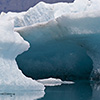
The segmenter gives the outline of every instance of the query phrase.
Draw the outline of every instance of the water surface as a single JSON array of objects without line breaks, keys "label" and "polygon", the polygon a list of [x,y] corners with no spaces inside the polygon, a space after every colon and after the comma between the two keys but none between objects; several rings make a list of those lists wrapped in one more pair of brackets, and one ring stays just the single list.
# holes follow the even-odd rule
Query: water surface
[{"label": "water surface", "polygon": [[48,87],[46,88],[44,97],[38,100],[100,100],[100,82],[95,82],[95,83],[87,81],[79,81],[74,84],[66,85],[57,86],[53,87]]},{"label": "water surface", "polygon": [[45,93],[44,94],[42,90],[41,92],[39,91],[26,91],[28,92],[23,91],[21,94],[21,92],[12,94],[0,94],[0,100],[100,100],[100,82],[96,82],[95,84],[88,81],[80,81],[78,82],[74,83],[76,84],[65,84],[58,86],[46,87]]},{"label": "water surface", "polygon": [[89,82],[88,81],[86,82],[78,82],[74,84],[66,85],[57,86],[53,87],[47,87],[45,91],[45,93],[46,93],[44,97],[38,100],[91,100],[93,92],[92,89],[92,87],[91,87]]}]

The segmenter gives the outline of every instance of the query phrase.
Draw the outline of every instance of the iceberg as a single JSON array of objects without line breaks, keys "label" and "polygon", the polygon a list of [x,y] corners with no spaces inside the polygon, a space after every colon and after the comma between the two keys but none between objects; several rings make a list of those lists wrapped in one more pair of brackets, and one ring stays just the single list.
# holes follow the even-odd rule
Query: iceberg
[{"label": "iceberg", "polygon": [[30,45],[30,46],[29,50],[23,53],[18,53],[20,54],[16,59],[17,63],[19,67],[25,75],[34,79],[40,79],[53,77],[54,78],[59,78],[63,80],[67,80],[86,79],[96,79],[100,78],[99,76],[100,70],[100,60],[99,62],[100,56],[100,45],[99,47],[100,41],[100,16],[99,11],[100,13],[100,6],[99,8],[100,1],[98,0],[86,0],[82,1],[78,0],[75,0],[74,3],[63,3],[49,4],[42,2],[38,3],[35,7],[30,8],[29,10],[25,12],[17,13],[8,12],[7,14],[3,13],[1,13],[0,17],[6,18],[7,20],[15,22],[14,23],[14,31],[20,34]]},{"label": "iceberg", "polygon": [[15,59],[16,58],[18,54],[20,54],[25,51],[28,50],[29,46],[29,43],[24,40],[17,32],[14,32],[14,23],[11,21],[9,21],[2,17],[1,19],[0,17],[0,93],[6,93],[4,92],[8,93],[11,92],[11,93],[15,91],[22,91],[26,90],[24,91],[35,90],[40,90],[42,96],[43,93],[44,95],[43,89],[44,91],[44,86],[41,84],[30,78],[25,77],[20,70],[19,70],[16,62]]}]

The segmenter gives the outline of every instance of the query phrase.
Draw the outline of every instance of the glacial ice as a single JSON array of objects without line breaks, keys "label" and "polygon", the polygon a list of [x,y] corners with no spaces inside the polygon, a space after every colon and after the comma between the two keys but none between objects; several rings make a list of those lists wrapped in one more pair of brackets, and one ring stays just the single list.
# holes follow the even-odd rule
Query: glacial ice
[{"label": "glacial ice", "polygon": [[16,58],[18,54],[20,54],[25,51],[28,50],[29,46],[29,43],[24,40],[17,32],[14,32],[14,23],[11,21],[9,21],[4,18],[0,18],[0,93],[7,92],[7,93],[15,91],[32,90],[40,90],[41,94],[43,94],[45,93],[41,90],[44,90],[44,86],[41,84],[30,78],[25,77],[20,70],[19,70],[16,62],[15,59]]},{"label": "glacial ice", "polygon": [[74,3],[68,4],[69,3],[64,3],[48,4],[41,2],[34,7],[30,8],[28,11],[20,13],[16,13],[8,12],[7,14],[3,13],[1,13],[0,17],[6,18],[6,19],[14,22],[14,30],[20,34],[24,39],[30,43],[30,47],[29,50],[23,53],[16,58],[19,67],[26,76],[31,77],[34,79],[38,79],[51,77],[60,78],[63,80],[88,79],[90,77],[94,78],[98,78],[100,71],[99,72],[100,60],[99,62],[100,56],[99,57],[100,51],[100,45],[99,47],[100,37],[100,16],[99,11],[100,13],[100,6],[99,8],[100,1],[98,0],[86,0],[82,1],[78,0],[75,0]]}]

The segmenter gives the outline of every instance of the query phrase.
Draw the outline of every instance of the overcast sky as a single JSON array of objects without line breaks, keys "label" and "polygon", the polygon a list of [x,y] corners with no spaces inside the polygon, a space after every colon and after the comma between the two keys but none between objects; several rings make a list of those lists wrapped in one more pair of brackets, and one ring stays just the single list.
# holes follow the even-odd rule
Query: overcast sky
[{"label": "overcast sky", "polygon": [[0,0],[0,12],[3,12],[1,11],[5,12],[12,11],[16,12],[25,11],[36,4],[41,1],[44,1],[50,3],[63,2],[71,2],[75,0]]}]

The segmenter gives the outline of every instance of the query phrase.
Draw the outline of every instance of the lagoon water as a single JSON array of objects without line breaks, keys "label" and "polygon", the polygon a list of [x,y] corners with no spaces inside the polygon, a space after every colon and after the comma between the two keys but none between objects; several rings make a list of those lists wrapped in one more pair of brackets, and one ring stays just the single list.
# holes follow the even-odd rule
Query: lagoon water
[{"label": "lagoon water", "polygon": [[75,84],[65,85],[58,86],[52,87],[47,87],[45,91],[46,93],[44,97],[38,100],[91,100],[92,98],[93,93],[92,88],[93,87],[91,87],[89,82],[76,82]]},{"label": "lagoon water", "polygon": [[79,82],[74,83],[76,84],[65,85],[50,87],[48,87],[46,88],[44,97],[38,100],[100,100],[100,88],[99,84],[100,84],[99,82],[93,83],[92,81],[92,83],[88,81],[81,81]]},{"label": "lagoon water", "polygon": [[100,100],[100,95],[99,82],[95,84],[93,83],[88,82],[90,81],[82,81],[78,82],[74,83],[76,84],[72,84],[66,85],[68,84],[62,84],[64,85],[58,86],[46,87],[45,93],[44,95],[40,95],[42,94],[38,92],[40,91],[29,91],[25,93],[24,92],[26,91],[23,91],[23,93],[7,94],[3,94],[5,95],[0,94],[0,100]]}]

